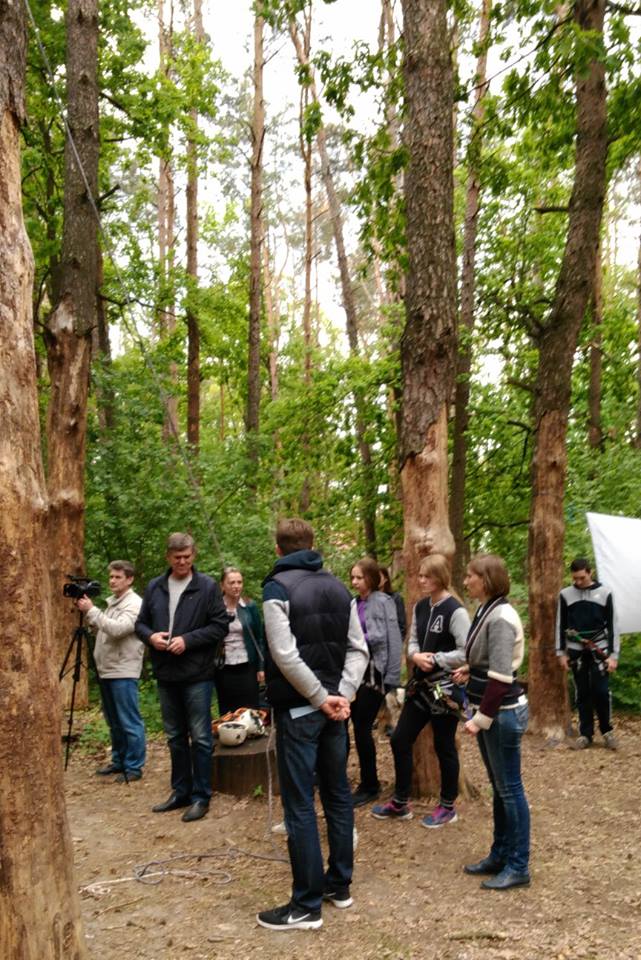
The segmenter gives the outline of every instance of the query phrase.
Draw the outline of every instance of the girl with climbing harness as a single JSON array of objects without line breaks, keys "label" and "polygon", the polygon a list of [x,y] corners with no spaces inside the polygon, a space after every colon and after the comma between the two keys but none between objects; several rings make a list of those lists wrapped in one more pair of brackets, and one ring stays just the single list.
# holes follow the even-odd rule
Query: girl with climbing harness
[{"label": "girl with climbing harness", "polygon": [[463,696],[452,681],[452,670],[464,664],[464,646],[470,622],[467,612],[461,603],[450,591],[450,569],[447,559],[442,554],[433,554],[422,561],[419,572],[419,586],[424,597],[415,605],[410,631],[408,658],[414,665],[414,672],[406,691],[406,699],[398,722],[391,738],[395,767],[395,784],[393,796],[387,803],[374,806],[371,813],[378,819],[411,819],[413,815],[409,803],[413,762],[413,745],[422,729],[431,722],[441,777],[441,793],[439,802],[434,811],[422,819],[421,824],[428,828],[438,828],[456,820],[455,803],[458,792],[459,768],[456,733]]}]

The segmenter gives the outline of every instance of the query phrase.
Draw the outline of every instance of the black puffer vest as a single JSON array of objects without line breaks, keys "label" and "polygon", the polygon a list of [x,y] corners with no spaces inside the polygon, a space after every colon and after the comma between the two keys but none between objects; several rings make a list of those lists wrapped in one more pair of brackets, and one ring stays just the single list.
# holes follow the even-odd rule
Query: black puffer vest
[{"label": "black puffer vest", "polygon": [[[290,569],[272,575],[270,579],[275,580],[285,588],[289,603],[289,621],[301,658],[314,673],[330,694],[337,694],[344,664],[347,648],[351,598],[345,586],[332,575],[323,570],[313,571],[301,569]],[[276,709],[284,709],[309,703],[285,678],[273,662],[268,652],[266,663],[267,695],[270,704]]]}]

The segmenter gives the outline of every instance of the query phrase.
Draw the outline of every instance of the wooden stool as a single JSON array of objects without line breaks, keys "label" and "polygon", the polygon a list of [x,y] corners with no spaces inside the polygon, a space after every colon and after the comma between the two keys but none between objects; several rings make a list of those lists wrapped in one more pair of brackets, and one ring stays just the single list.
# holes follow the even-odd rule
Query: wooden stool
[{"label": "wooden stool", "polygon": [[[238,796],[248,796],[253,795],[257,787],[261,787],[264,795],[267,795],[269,783],[267,747],[269,738],[266,736],[248,740],[236,747],[225,747],[216,740],[213,758],[213,777],[212,784],[215,791]],[[274,795],[279,794],[278,773],[277,774],[275,745],[273,741],[269,753],[269,764],[271,769],[272,791]]]}]

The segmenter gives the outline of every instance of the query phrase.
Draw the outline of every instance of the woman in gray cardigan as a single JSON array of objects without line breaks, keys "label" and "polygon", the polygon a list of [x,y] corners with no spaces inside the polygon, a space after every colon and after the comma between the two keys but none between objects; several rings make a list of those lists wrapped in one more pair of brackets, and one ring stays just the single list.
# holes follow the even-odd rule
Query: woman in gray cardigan
[{"label": "woman in gray cardigan", "polygon": [[399,686],[402,643],[395,604],[392,598],[379,590],[380,570],[376,561],[366,556],[351,568],[351,584],[357,595],[353,601],[368,645],[370,662],[351,708],[351,716],[354,728],[354,737],[360,765],[360,782],[353,795],[354,806],[359,806],[374,800],[379,796],[380,788],[376,766],[376,749],[372,733],[372,727],[386,692]]},{"label": "woman in gray cardigan", "polygon": [[521,740],[528,723],[528,702],[515,676],[524,655],[524,634],[519,615],[507,600],[511,582],[504,562],[500,556],[488,554],[474,556],[468,566],[464,583],[469,596],[480,601],[466,641],[467,667],[454,674],[456,680],[467,674],[467,691],[470,703],[475,710],[473,717],[464,724],[467,733],[476,737],[493,790],[494,837],[489,854],[479,861],[464,867],[466,874],[488,876],[481,885],[488,889],[504,890],[529,884],[530,815],[521,775]]}]

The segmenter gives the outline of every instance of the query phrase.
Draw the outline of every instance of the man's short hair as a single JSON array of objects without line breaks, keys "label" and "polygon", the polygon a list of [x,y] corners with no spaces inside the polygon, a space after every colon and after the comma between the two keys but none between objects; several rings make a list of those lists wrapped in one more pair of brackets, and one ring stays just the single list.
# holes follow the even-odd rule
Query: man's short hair
[{"label": "man's short hair", "polygon": [[167,552],[170,553],[191,549],[194,553],[196,550],[196,545],[192,536],[188,534],[179,532],[174,532],[168,537],[167,544]]},{"label": "man's short hair", "polygon": [[314,531],[311,525],[305,520],[298,518],[279,519],[276,530],[276,542],[283,555],[306,549],[312,549],[314,541]]},{"label": "man's short hair", "polygon": [[587,558],[583,557],[576,557],[570,565],[570,571],[574,573],[575,572],[583,571],[584,570],[591,573],[592,571],[590,562]]},{"label": "man's short hair", "polygon": [[109,571],[115,570],[123,572],[127,578],[135,578],[135,568],[133,564],[126,560],[114,560],[109,563],[108,566]]}]

